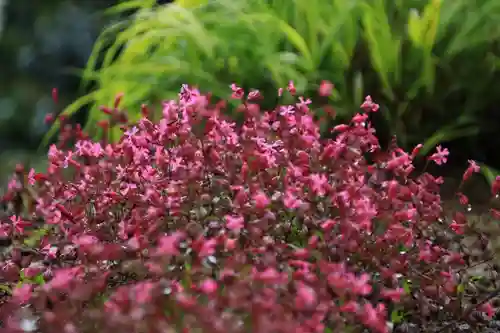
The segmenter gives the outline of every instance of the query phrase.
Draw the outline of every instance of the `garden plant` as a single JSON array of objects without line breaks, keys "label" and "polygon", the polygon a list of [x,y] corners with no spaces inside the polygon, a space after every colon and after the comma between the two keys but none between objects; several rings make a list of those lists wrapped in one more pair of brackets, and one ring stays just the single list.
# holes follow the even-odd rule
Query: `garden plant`
[{"label": "garden plant", "polygon": [[[64,117],[58,143],[49,147],[47,171],[42,173],[18,166],[3,200],[11,212],[0,223],[1,246],[0,281],[4,294],[0,308],[1,332],[77,333],[226,332],[457,332],[465,326],[476,329],[487,327],[495,312],[493,299],[497,294],[494,268],[475,276],[470,269],[493,258],[486,238],[466,220],[467,198],[456,189],[462,205],[448,220],[443,213],[439,191],[443,179],[414,168],[421,144],[408,153],[394,143],[383,151],[369,117],[382,110],[368,95],[351,121],[331,127],[333,138],[322,138],[310,99],[297,95],[293,82],[277,92],[278,99],[294,99],[290,104],[279,104],[267,110],[260,106],[263,97],[258,90],[246,91],[233,83],[231,99],[245,120],[239,126],[223,115],[228,104],[185,84],[175,100],[164,101],[161,119],[153,122],[150,110],[143,105],[140,119],[131,122],[121,107],[122,95],[117,96],[113,106],[101,108],[108,120],[99,122],[101,137],[93,140],[78,126],[71,126]],[[426,158],[428,163],[445,164],[450,152],[441,146]],[[118,123],[123,133],[117,142],[109,142],[109,128]],[[472,160],[462,177],[465,183],[480,168]],[[332,83],[322,82],[318,94],[325,97],[332,93]],[[476,243],[467,247],[461,243],[466,236],[477,237]],[[500,178],[491,189],[494,198],[500,190]],[[480,257],[469,254],[471,247],[481,248]],[[500,216],[500,211],[491,210],[493,224]]]}]

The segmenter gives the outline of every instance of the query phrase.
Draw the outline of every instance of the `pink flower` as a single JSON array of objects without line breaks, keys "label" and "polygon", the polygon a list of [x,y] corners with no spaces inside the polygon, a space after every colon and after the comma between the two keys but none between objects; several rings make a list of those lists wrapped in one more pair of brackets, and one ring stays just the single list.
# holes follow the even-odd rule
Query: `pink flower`
[{"label": "pink flower", "polygon": [[271,202],[268,197],[264,192],[260,191],[253,196],[253,198],[254,202],[257,209],[263,209],[269,206]]},{"label": "pink flower", "polygon": [[244,218],[240,215],[232,216],[234,215],[227,215],[225,216],[226,222],[226,227],[230,230],[237,231],[237,232],[243,228],[244,226]]},{"label": "pink flower", "polygon": [[284,276],[275,269],[270,267],[263,270],[265,271],[259,272],[254,270],[253,276],[256,281],[261,281],[268,284],[276,284],[282,282]]},{"label": "pink flower", "polygon": [[395,157],[388,162],[386,166],[386,169],[390,171],[404,167],[408,165],[411,161],[410,156],[405,153],[397,157]]},{"label": "pink flower", "polygon": [[132,289],[133,289],[131,294],[135,296],[136,297],[132,297],[140,304],[146,304],[151,302],[152,300],[153,293],[155,286],[155,284],[151,282],[143,282],[135,285]]},{"label": "pink flower", "polygon": [[310,176],[311,188],[311,189],[315,195],[320,196],[324,196],[328,185],[328,181],[325,175],[323,174],[313,174]]},{"label": "pink flower", "polygon": [[262,96],[258,90],[253,90],[248,93],[247,101],[253,101],[258,100],[262,98]]},{"label": "pink flower", "polygon": [[99,241],[97,238],[97,237],[90,235],[83,235],[79,237],[74,239],[73,242],[76,245],[78,245],[82,247],[86,247],[94,245],[99,243]]},{"label": "pink flower", "polygon": [[26,227],[30,227],[32,225],[31,222],[25,221],[20,218],[21,217],[15,216],[11,216],[10,219],[12,221],[14,228],[17,233],[22,234],[24,233]]},{"label": "pink flower", "polygon": [[469,201],[468,197],[464,194],[460,192],[458,193],[457,194],[457,195],[459,199],[460,204],[465,205],[466,205],[470,202]]},{"label": "pink flower", "polygon": [[360,107],[366,111],[364,112],[377,112],[379,109],[379,104],[373,103],[371,96],[370,97],[369,95],[365,97],[365,100]]},{"label": "pink flower", "polygon": [[42,251],[46,256],[49,259],[54,259],[57,257],[58,249],[56,246],[53,246],[49,244],[47,244],[47,245],[43,247]]},{"label": "pink flower", "polygon": [[233,93],[232,94],[231,98],[236,99],[242,99],[244,96],[244,90],[240,87],[233,83],[230,87]]},{"label": "pink flower", "polygon": [[33,262],[27,267],[23,269],[23,273],[25,277],[30,278],[34,278],[45,270],[45,266],[40,262]]},{"label": "pink flower", "polygon": [[32,285],[28,283],[25,283],[20,286],[15,288],[13,291],[13,300],[19,304],[25,304],[30,300],[32,293]]},{"label": "pink flower", "polygon": [[335,226],[336,225],[338,224],[336,220],[331,219],[327,219],[321,224],[321,228],[327,232],[331,231]]},{"label": "pink flower", "polygon": [[415,146],[413,150],[412,149],[411,158],[414,159],[418,155],[420,151],[423,147],[423,144],[417,144],[419,145]]},{"label": "pink flower", "polygon": [[178,247],[180,241],[185,237],[184,233],[180,232],[175,232],[170,235],[162,236],[159,240],[159,244],[156,250],[156,255],[163,255],[174,256],[180,254]]},{"label": "pink flower", "polygon": [[452,229],[456,234],[460,235],[464,234],[466,225],[464,224],[460,224],[455,221],[453,221],[450,225],[450,229]]},{"label": "pink flower", "polygon": [[405,295],[405,292],[403,288],[398,288],[396,289],[382,289],[382,291],[380,293],[381,297],[388,299],[393,302],[396,303],[400,302],[402,297]]},{"label": "pink flower", "polygon": [[319,95],[325,97],[331,95],[334,85],[329,81],[325,81],[325,80],[321,82],[319,89]]},{"label": "pink flower", "polygon": [[217,244],[217,241],[214,239],[209,239],[207,240],[202,240],[201,247],[198,253],[198,256],[202,258],[210,256],[214,254],[215,252],[215,248]]},{"label": "pink flower", "polygon": [[446,148],[443,149],[440,145],[436,147],[437,152],[430,156],[428,159],[435,162],[437,165],[441,165],[446,163],[447,162],[447,158],[449,155],[449,150]]},{"label": "pink flower", "polygon": [[469,179],[471,177],[473,173],[477,173],[480,172],[480,167],[476,162],[472,160],[468,160],[469,165],[463,175],[463,181],[465,181]]},{"label": "pink flower", "polygon": [[350,126],[345,124],[339,124],[341,125],[337,125],[331,130],[332,134],[334,132],[342,133],[346,131],[350,128]]},{"label": "pink flower", "polygon": [[354,301],[348,301],[348,302],[342,305],[339,309],[341,312],[352,313],[356,313],[358,312],[360,307],[359,304]]},{"label": "pink flower", "polygon": [[48,290],[54,289],[60,291],[67,291],[71,288],[72,282],[76,281],[83,276],[84,270],[83,266],[78,266],[70,268],[59,269],[54,272],[54,277],[48,282],[43,287]]},{"label": "pink flower", "polygon": [[28,174],[28,183],[33,186],[36,182],[35,176],[36,174],[34,169],[32,168],[31,168]]},{"label": "pink flower", "polygon": [[297,290],[297,294],[295,298],[295,306],[299,309],[307,309],[312,307],[316,304],[317,300],[317,295],[313,288],[310,287],[303,283],[299,282],[296,285]]},{"label": "pink flower", "polygon": [[289,81],[287,88],[287,89],[292,96],[294,96],[296,93],[296,89],[293,81]]},{"label": "pink flower", "polygon": [[352,290],[351,291],[356,294],[365,296],[371,293],[372,292],[372,288],[370,284],[369,285],[370,277],[368,274],[364,273],[358,278],[354,278],[350,281]]},{"label": "pink flower", "polygon": [[299,199],[294,195],[290,189],[287,189],[283,197],[283,203],[287,209],[294,209],[298,208],[302,205],[303,201]]},{"label": "pink flower", "polygon": [[217,291],[218,287],[217,282],[212,279],[206,279],[200,283],[200,290],[204,293],[209,295],[214,293]]},{"label": "pink flower", "polygon": [[490,301],[479,306],[478,310],[483,312],[486,314],[487,318],[492,319],[496,312],[496,311]]},{"label": "pink flower", "polygon": [[379,303],[375,309],[371,303],[365,303],[358,311],[358,315],[361,320],[364,324],[375,332],[380,333],[385,333],[389,332],[386,322],[386,317],[385,312],[386,314],[385,304]]}]

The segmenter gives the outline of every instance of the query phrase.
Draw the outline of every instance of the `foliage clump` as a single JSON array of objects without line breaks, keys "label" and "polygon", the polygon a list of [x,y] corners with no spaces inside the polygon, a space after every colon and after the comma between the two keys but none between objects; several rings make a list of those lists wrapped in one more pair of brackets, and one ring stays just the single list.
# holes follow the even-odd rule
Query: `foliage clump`
[{"label": "foliage clump", "polygon": [[[223,118],[224,102],[212,103],[211,97],[184,85],[177,100],[164,102],[162,120],[154,122],[145,106],[140,121],[129,125],[118,98],[113,108],[102,108],[111,121],[99,124],[105,131],[114,123],[123,123],[124,134],[118,142],[92,141],[77,127],[64,126],[58,145],[50,146],[47,173],[28,172],[25,178],[20,167],[3,201],[14,203],[21,192],[34,200],[31,211],[18,212],[0,224],[1,235],[14,243],[1,260],[0,277],[7,294],[0,308],[3,332],[221,332],[364,332],[389,332],[397,325],[410,323],[421,328],[447,320],[469,320],[471,309],[490,317],[493,311],[488,299],[474,305],[469,301],[482,295],[466,291],[470,281],[464,281],[466,269],[472,263],[458,244],[464,235],[473,232],[462,212],[456,212],[453,222],[444,221],[439,191],[442,180],[427,173],[415,175],[413,163],[421,146],[408,153],[394,145],[383,151],[368,119],[379,107],[368,97],[350,123],[333,127],[334,139],[322,139],[307,98],[299,97],[297,102],[265,111],[259,108],[260,93],[256,90],[247,93],[234,84],[232,98],[242,102],[238,109],[245,117],[241,126]],[[446,162],[448,150],[440,149],[428,159],[438,164]],[[332,85],[324,81],[319,94],[328,95]],[[472,161],[464,180],[479,169]],[[292,84],[282,93],[296,94]],[[64,145],[76,138],[76,144]]]}]

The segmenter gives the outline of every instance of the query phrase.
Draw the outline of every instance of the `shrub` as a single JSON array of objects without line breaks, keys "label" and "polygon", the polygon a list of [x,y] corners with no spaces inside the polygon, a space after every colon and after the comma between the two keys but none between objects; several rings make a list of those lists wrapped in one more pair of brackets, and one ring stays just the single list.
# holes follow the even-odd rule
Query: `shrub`
[{"label": "shrub", "polygon": [[[7,296],[0,310],[3,332],[296,332],[361,332],[366,328],[374,332],[389,332],[391,324],[418,325],[424,332],[445,321],[469,320],[468,315],[474,311],[491,315],[491,306],[481,293],[470,289],[477,279],[467,279],[467,267],[473,263],[459,243],[463,236],[474,232],[462,212],[456,211],[452,222],[443,219],[439,190],[442,180],[425,173],[414,175],[412,164],[420,145],[410,154],[394,145],[383,153],[368,117],[379,108],[368,96],[351,122],[333,127],[336,139],[321,139],[307,99],[300,97],[296,103],[261,112],[257,90],[247,93],[233,84],[233,99],[238,100],[246,121],[239,127],[223,117],[224,102],[211,103],[211,97],[184,85],[177,100],[163,103],[163,117],[157,124],[148,119],[148,109],[142,108],[143,117],[136,124],[128,124],[118,97],[113,108],[102,108],[110,117],[109,122],[99,124],[105,131],[114,122],[122,122],[124,133],[117,143],[89,140],[79,128],[64,127],[59,144],[49,148],[47,173],[28,172],[25,178],[20,165],[4,200],[14,204],[21,193],[36,200],[31,212],[18,211],[0,225],[4,243],[11,239],[14,247],[4,254],[0,274]],[[438,164],[446,162],[448,151],[441,148],[428,159]],[[478,167],[472,162],[464,177],[465,181]],[[292,83],[284,93],[295,94]],[[71,146],[71,132],[77,143]],[[322,94],[330,93],[324,84]],[[472,297],[481,301],[473,306]]]}]

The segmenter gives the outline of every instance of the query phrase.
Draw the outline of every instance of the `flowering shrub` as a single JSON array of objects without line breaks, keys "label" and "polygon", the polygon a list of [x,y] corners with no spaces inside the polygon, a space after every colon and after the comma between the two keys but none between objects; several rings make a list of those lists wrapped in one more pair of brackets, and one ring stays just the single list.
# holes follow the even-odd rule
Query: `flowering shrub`
[{"label": "flowering shrub", "polygon": [[[400,323],[424,325],[435,320],[466,320],[473,309],[492,316],[489,298],[473,305],[468,298],[481,296],[467,292],[463,278],[470,262],[458,240],[471,232],[463,212],[456,212],[452,223],[443,219],[439,191],[442,180],[425,173],[415,177],[413,163],[420,145],[410,154],[393,145],[384,153],[369,122],[369,113],[378,111],[378,106],[368,97],[350,123],[334,127],[335,139],[322,139],[306,100],[261,113],[258,91],[247,93],[233,84],[233,98],[240,99],[245,121],[240,127],[221,116],[225,103],[210,104],[210,98],[184,85],[177,101],[164,102],[163,117],[157,124],[151,121],[145,107],[140,122],[123,126],[125,133],[117,144],[90,141],[79,129],[66,125],[59,144],[50,147],[48,173],[31,171],[24,177],[20,166],[3,201],[16,205],[20,195],[33,198],[33,204],[0,223],[1,236],[13,242],[2,258],[0,278],[7,294],[0,308],[3,332],[221,332],[363,332],[387,332]],[[128,123],[124,111],[118,111],[120,96],[112,109],[102,108],[112,119],[99,125],[105,130],[113,123]],[[446,162],[448,151],[441,148],[428,159],[438,164]],[[479,169],[473,161],[463,180]],[[322,84],[322,94],[329,94],[328,85]],[[73,147],[63,145],[76,137]],[[287,93],[295,93],[291,83]]]}]

